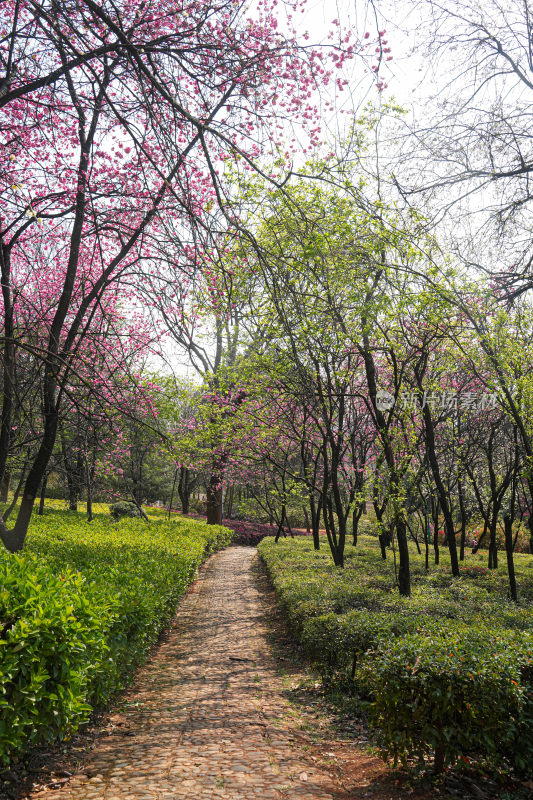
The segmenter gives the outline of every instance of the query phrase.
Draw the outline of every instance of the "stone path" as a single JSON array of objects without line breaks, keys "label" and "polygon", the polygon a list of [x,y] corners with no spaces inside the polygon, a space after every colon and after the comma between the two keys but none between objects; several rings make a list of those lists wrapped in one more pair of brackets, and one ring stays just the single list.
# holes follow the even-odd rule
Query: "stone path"
[{"label": "stone path", "polygon": [[282,694],[283,682],[267,646],[263,602],[250,565],[256,556],[255,548],[233,547],[212,556],[197,581],[181,603],[175,627],[148,667],[141,672],[126,701],[127,726],[99,739],[82,774],[75,775],[64,787],[41,794],[49,800],[169,800],[212,798],[231,800],[298,800],[334,800],[335,790],[330,775],[319,768],[294,741],[284,722],[292,709]]}]

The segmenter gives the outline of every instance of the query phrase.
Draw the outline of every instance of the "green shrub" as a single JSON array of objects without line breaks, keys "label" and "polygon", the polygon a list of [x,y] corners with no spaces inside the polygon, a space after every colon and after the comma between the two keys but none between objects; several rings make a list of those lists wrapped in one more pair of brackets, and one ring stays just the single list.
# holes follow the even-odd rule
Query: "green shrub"
[{"label": "green shrub", "polygon": [[422,760],[435,755],[438,768],[470,753],[498,763],[503,758],[525,772],[533,768],[533,608],[531,602],[530,556],[515,557],[522,603],[509,602],[505,572],[486,571],[477,555],[456,579],[445,564],[426,573],[423,558],[411,551],[412,595],[409,599],[397,595],[393,560],[382,561],[375,539],[361,535],[358,547],[346,547],[344,570],[333,566],[326,546],[316,553],[308,540],[275,543],[266,539],[257,546],[289,625],[329,685],[343,685],[370,701],[371,718],[379,733],[383,754],[404,761],[413,755]]},{"label": "green shrub", "polygon": [[13,755],[20,755],[27,747],[70,735],[96,706],[104,706],[113,694],[125,685],[132,673],[144,659],[173,614],[177,603],[206,555],[230,543],[232,531],[181,517],[167,522],[162,516],[148,524],[143,520],[126,519],[112,526],[102,513],[89,526],[81,514],[48,511],[42,518],[33,519],[28,538],[28,548],[22,556],[0,551],[0,763],[7,764]]},{"label": "green shrub", "polygon": [[0,616],[2,627],[0,642],[0,760],[5,763],[8,755],[38,742],[48,742],[77,726],[91,708],[88,702],[89,687],[108,651],[104,636],[113,621],[112,612],[80,574],[68,569],[57,575],[50,574],[49,569],[40,565],[34,556],[5,556],[0,561]]},{"label": "green shrub", "polygon": [[421,761],[430,754],[434,755],[437,770],[468,755],[483,756],[497,763],[504,754],[522,768],[533,763],[533,744],[530,728],[528,736],[523,716],[531,689],[524,672],[533,657],[533,636],[519,637],[508,632],[461,626],[454,630],[441,629],[435,637],[424,633],[414,633],[397,639],[382,640],[376,651],[367,654],[357,674],[358,680],[368,689],[373,701],[371,708],[372,720],[379,729],[383,753],[405,763],[408,757],[416,757]]},{"label": "green shrub", "polygon": [[427,622],[423,623],[417,616],[398,613],[379,612],[363,609],[341,614],[331,613],[307,619],[302,628],[301,640],[308,656],[328,674],[335,670],[340,671],[355,664],[361,655],[368,650],[377,648],[381,642],[412,632],[420,631],[423,624],[427,631]]},{"label": "green shrub", "polygon": [[141,513],[135,504],[131,502],[120,501],[114,504],[109,507],[110,513],[113,519],[118,520],[123,517],[136,518],[141,518]]}]

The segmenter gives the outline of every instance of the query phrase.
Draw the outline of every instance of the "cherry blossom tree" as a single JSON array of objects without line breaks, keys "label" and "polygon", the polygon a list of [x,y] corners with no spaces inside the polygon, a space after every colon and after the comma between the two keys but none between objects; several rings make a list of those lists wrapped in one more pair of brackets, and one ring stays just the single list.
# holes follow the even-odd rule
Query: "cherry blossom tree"
[{"label": "cherry blossom tree", "polygon": [[[28,472],[14,528],[0,522],[0,538],[10,551],[23,547],[35,498],[55,445],[61,405],[83,341],[90,336],[98,310],[109,290],[118,293],[121,303],[138,304],[138,283],[167,264],[170,252],[173,263],[199,269],[194,244],[197,234],[207,228],[214,208],[222,208],[226,219],[233,220],[229,189],[225,183],[224,162],[230,157],[248,169],[257,168],[265,142],[277,152],[284,136],[283,119],[301,118],[309,143],[318,142],[317,112],[311,95],[319,83],[329,79],[342,61],[355,55],[354,46],[341,34],[327,52],[298,45],[292,35],[279,33],[274,0],[259,3],[253,15],[240,0],[164,2],[129,0],[122,3],[60,0],[9,0],[0,6],[0,132],[1,138],[0,183],[3,199],[0,220],[3,332],[2,426],[0,430],[0,480],[7,467],[17,390],[18,363],[29,348],[40,361],[39,379],[43,398],[40,443]],[[31,294],[38,296],[30,326],[40,332],[37,348],[26,341],[20,315],[22,305],[31,303]]]}]

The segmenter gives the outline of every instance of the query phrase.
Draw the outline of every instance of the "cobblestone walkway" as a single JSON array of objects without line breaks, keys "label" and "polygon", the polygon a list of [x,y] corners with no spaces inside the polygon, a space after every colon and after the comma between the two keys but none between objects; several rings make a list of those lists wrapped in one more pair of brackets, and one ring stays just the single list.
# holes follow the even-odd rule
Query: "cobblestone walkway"
[{"label": "cobblestone walkway", "polygon": [[294,742],[285,723],[291,707],[282,694],[283,684],[266,642],[263,604],[251,566],[256,553],[252,548],[234,547],[212,556],[180,606],[175,627],[150,664],[142,672],[126,700],[127,726],[99,739],[82,774],[76,775],[62,788],[39,795],[51,800],[168,800],[211,798],[230,800],[298,800],[333,800],[335,790],[330,779]]}]

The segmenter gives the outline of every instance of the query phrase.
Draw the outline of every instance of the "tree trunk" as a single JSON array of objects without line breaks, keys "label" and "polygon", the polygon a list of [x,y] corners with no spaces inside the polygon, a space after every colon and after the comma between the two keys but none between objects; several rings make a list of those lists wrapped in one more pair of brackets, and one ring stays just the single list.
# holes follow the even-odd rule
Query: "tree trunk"
[{"label": "tree trunk", "polygon": [[93,510],[92,506],[93,500],[93,487],[94,467],[92,470],[89,464],[89,460],[87,456],[86,461],[86,501],[87,521],[90,522],[93,520]]},{"label": "tree trunk", "polygon": [[304,516],[305,523],[306,533],[311,533],[311,528],[309,516],[306,506],[304,505],[302,509]]},{"label": "tree trunk", "polygon": [[491,520],[490,533],[489,549],[488,566],[489,569],[498,569],[498,553],[496,537],[497,519],[494,515],[494,518]]},{"label": "tree trunk", "polygon": [[359,517],[355,509],[352,512],[352,543],[354,547],[357,545],[358,539],[358,525]]},{"label": "tree trunk", "polygon": [[234,483],[229,488],[227,495],[227,501],[225,511],[225,516],[228,520],[232,518],[235,490]]},{"label": "tree trunk", "polygon": [[44,512],[46,492],[47,485],[48,475],[45,475],[41,484],[40,499],[38,513],[38,515],[42,516]]},{"label": "tree trunk", "polygon": [[440,775],[444,771],[445,763],[445,753],[444,746],[440,744],[436,746],[434,756],[434,773]]},{"label": "tree trunk", "polygon": [[315,552],[320,550],[320,537],[319,533],[321,512],[322,508],[322,500],[320,497],[317,505],[315,503],[315,499],[313,494],[310,494],[310,504],[312,527],[313,543]]},{"label": "tree trunk", "polygon": [[460,553],[459,557],[460,561],[464,561],[466,538],[466,515],[464,499],[464,489],[461,480],[458,480],[458,499],[459,503],[461,527],[460,548]]},{"label": "tree trunk", "polygon": [[190,470],[184,467],[180,467],[179,475],[178,490],[181,506],[182,506],[181,511],[183,515],[188,515],[190,508],[190,500],[192,488],[194,481],[191,484],[190,475]]},{"label": "tree trunk", "polygon": [[87,515],[87,521],[90,522],[93,520],[93,507],[92,482],[88,482],[87,485],[86,509]]},{"label": "tree trunk", "polygon": [[7,503],[8,499],[10,484],[11,475],[9,471],[5,469],[5,471],[0,484],[0,502]]},{"label": "tree trunk", "polygon": [[513,546],[512,523],[511,517],[505,515],[504,520],[505,541],[507,562],[509,580],[510,594],[511,598],[514,602],[518,602],[517,593],[517,589],[514,562]]},{"label": "tree trunk", "polygon": [[333,505],[331,498],[327,498],[324,509],[324,517],[326,521],[326,530],[328,534],[328,539],[332,553],[334,564],[342,568],[344,565],[344,542],[341,549],[339,538],[337,534],[333,509]]},{"label": "tree trunk", "polygon": [[211,475],[207,490],[207,495],[206,499],[207,503],[207,524],[216,525],[220,525],[222,522],[222,495],[221,480],[218,475]]},{"label": "tree trunk", "polygon": [[283,503],[282,508],[280,522],[278,528],[275,538],[275,543],[278,542],[282,532],[286,537],[286,534],[283,527],[286,516],[285,506]]},{"label": "tree trunk", "polygon": [[409,558],[406,524],[402,517],[398,517],[396,523],[396,533],[398,545],[399,559],[399,570],[398,577],[400,594],[403,596],[410,596],[410,581]]},{"label": "tree trunk", "polygon": [[27,476],[22,499],[14,528],[9,531],[4,523],[0,528],[0,538],[9,552],[18,552],[23,548],[29,525],[31,520],[31,516],[38,491],[54,448],[57,433],[58,415],[57,409],[54,407],[45,413],[43,437],[39,449]]},{"label": "tree trunk", "polygon": [[440,561],[439,538],[439,504],[436,500],[432,505],[433,529],[434,560],[435,565],[439,565]]},{"label": "tree trunk", "polygon": [[[175,470],[173,481],[172,488],[169,500],[167,514],[169,520],[171,517],[172,504],[173,502],[177,479],[178,473],[178,467]],[[186,513],[182,509],[182,513]]]}]

